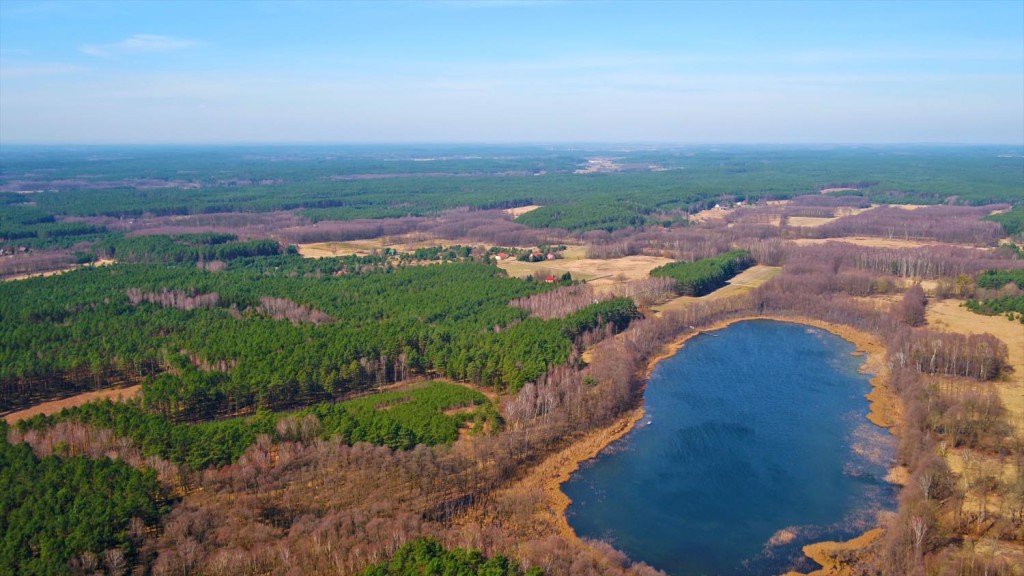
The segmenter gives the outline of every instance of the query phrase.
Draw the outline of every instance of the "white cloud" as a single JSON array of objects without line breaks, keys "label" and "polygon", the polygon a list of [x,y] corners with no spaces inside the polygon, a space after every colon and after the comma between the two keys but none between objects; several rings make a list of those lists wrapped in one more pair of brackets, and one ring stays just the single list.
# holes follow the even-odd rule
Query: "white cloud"
[{"label": "white cloud", "polygon": [[168,52],[186,49],[195,47],[199,43],[193,40],[153,34],[136,34],[118,42],[106,44],[88,44],[80,47],[80,51],[86,54],[99,57],[107,57],[143,53]]}]

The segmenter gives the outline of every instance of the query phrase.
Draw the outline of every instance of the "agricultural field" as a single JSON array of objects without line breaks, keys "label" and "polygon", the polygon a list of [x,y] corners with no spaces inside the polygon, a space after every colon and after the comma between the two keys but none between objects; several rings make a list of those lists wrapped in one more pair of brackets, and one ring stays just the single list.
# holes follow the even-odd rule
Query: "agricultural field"
[{"label": "agricultural field", "polygon": [[918,248],[932,246],[940,246],[942,243],[932,241],[877,237],[861,236],[851,236],[853,237],[830,238],[798,238],[789,241],[797,245],[818,245],[825,244],[829,242],[840,242],[860,246],[882,248]]},{"label": "agricultural field", "polygon": [[[425,238],[421,235],[410,234],[391,237],[335,242],[322,242],[297,245],[297,252],[305,258],[326,258],[342,256],[378,256],[390,253],[395,254],[414,254],[417,250],[434,248],[439,246],[448,247],[459,245],[458,241],[439,238]],[[473,245],[473,248],[490,249],[490,245],[481,243]]]},{"label": "agricultural field", "polygon": [[304,244],[299,244],[297,248],[300,255],[307,258],[319,258],[356,255],[365,257],[389,248],[379,239],[371,240],[340,242],[323,242]]},{"label": "agricultural field", "polygon": [[666,258],[642,255],[611,259],[590,259],[579,257],[580,247],[576,249],[560,259],[537,262],[522,262],[514,260],[507,260],[499,263],[499,267],[507,272],[510,276],[522,278],[533,276],[545,277],[551,275],[559,277],[568,272],[574,280],[585,281],[598,289],[607,288],[629,281],[647,277],[652,269],[672,261]]},{"label": "agricultural field", "polygon": [[793,216],[787,218],[786,222],[788,226],[803,227],[817,227],[835,221],[838,217],[803,217]]}]

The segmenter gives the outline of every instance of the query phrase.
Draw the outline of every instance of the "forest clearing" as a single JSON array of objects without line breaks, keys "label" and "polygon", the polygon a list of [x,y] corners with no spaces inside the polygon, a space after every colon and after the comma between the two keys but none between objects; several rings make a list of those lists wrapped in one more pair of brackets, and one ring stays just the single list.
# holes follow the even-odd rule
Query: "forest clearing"
[{"label": "forest clearing", "polygon": [[681,311],[696,302],[727,298],[747,292],[762,285],[780,273],[783,268],[775,266],[755,265],[745,270],[727,281],[728,285],[718,289],[704,296],[697,297],[689,296],[680,296],[663,303],[652,306],[651,309],[658,315]]},{"label": "forest clearing", "polygon": [[297,245],[299,254],[307,258],[324,258],[355,255],[360,256],[378,255],[388,250],[393,250],[398,253],[411,253],[421,248],[427,248],[437,246],[450,246],[458,244],[458,242],[441,239],[425,239],[420,235],[412,235],[337,242],[321,242]]},{"label": "forest clearing", "polygon": [[[499,266],[511,276],[523,278],[536,275],[543,276],[553,275],[558,276],[568,273],[576,280],[585,281],[597,289],[608,288],[632,280],[646,278],[652,268],[671,262],[668,258],[637,255],[605,260],[574,257],[571,251],[567,258],[538,262],[522,262],[510,259],[500,262]],[[581,251],[582,247],[578,247],[575,252]]]},{"label": "forest clearing", "polygon": [[380,239],[370,240],[338,242],[320,242],[297,245],[299,254],[307,258],[321,258],[354,255],[368,256],[372,253],[380,251],[389,247]]},{"label": "forest clearing", "polygon": [[9,426],[37,415],[51,415],[59,412],[66,408],[71,408],[95,401],[109,399],[115,401],[129,400],[137,396],[141,390],[140,384],[119,388],[112,388],[82,393],[66,398],[45,402],[26,409],[12,412],[2,415]]},{"label": "forest clearing", "polygon": [[[46,277],[60,274],[78,269],[81,266],[71,266],[69,267],[49,270],[38,272],[11,275],[0,278],[0,281],[10,281],[23,280],[36,277]],[[114,259],[100,259],[87,265],[91,266],[104,266],[116,263]]]},{"label": "forest clearing", "polygon": [[513,208],[509,208],[504,211],[511,215],[513,219],[517,218],[522,215],[542,207],[538,205],[527,205]]},{"label": "forest clearing", "polygon": [[902,239],[898,238],[864,237],[851,236],[853,237],[827,238],[801,238],[789,240],[796,245],[818,245],[825,244],[829,242],[840,242],[860,246],[882,248],[911,248],[934,247],[945,245],[943,243],[934,241]]}]

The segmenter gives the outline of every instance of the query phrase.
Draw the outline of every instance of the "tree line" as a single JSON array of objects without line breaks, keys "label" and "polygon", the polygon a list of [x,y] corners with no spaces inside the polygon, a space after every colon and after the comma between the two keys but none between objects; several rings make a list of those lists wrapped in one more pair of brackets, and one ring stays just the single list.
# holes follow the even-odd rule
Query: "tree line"
[{"label": "tree line", "polygon": [[[71,421],[102,429],[112,430],[118,436],[130,439],[138,445],[144,456],[156,456],[176,464],[187,464],[192,471],[227,465],[235,461],[263,434],[280,441],[339,437],[349,444],[364,442],[405,450],[422,443],[429,446],[455,442],[462,427],[472,422],[477,432],[498,432],[501,426],[500,419],[487,399],[480,393],[455,384],[435,381],[428,385],[406,390],[374,394],[361,398],[335,403],[319,403],[296,412],[258,411],[255,415],[194,423],[175,423],[163,414],[147,409],[155,403],[151,399],[135,402],[96,402],[64,410],[52,416],[36,416],[18,424],[20,431],[51,429],[59,423]],[[457,408],[467,408],[451,414],[445,412]]]},{"label": "tree line", "polygon": [[147,530],[154,528],[168,508],[164,490],[158,483],[154,471],[137,469],[122,461],[102,458],[48,456],[40,459],[25,443],[7,443],[7,424],[0,420],[0,567],[0,571],[11,574],[38,575],[61,574],[72,572],[89,573],[105,565],[112,572],[123,571],[140,560],[140,548]]},{"label": "tree line", "polygon": [[[0,285],[3,352],[0,397],[8,407],[27,399],[121,380],[144,378],[182,356],[202,368],[226,366],[221,375],[207,382],[202,394],[216,396],[217,400],[190,397],[184,384],[178,400],[184,409],[230,413],[251,406],[272,407],[293,399],[315,400],[369,384],[382,384],[414,374],[436,371],[500,387],[515,387],[568,356],[574,335],[563,334],[564,323],[525,319],[526,313],[506,304],[518,296],[550,289],[547,285],[506,278],[495,266],[471,262],[435,266],[387,267],[337,276],[354,265],[352,260],[309,262],[297,257],[251,259],[216,273],[183,264],[178,266],[126,265],[81,270],[57,277]],[[318,311],[330,316],[335,322],[303,322],[319,318]],[[186,310],[154,304],[148,300],[181,304]]]},{"label": "tree line", "polygon": [[103,258],[116,259],[122,262],[147,263],[192,263],[200,261],[222,261],[240,258],[278,255],[283,251],[277,241],[265,239],[240,242],[234,235],[212,234],[191,234],[174,236],[158,235],[134,236],[135,237],[115,236],[106,238],[96,243],[92,248],[93,253]]},{"label": "tree line", "polygon": [[363,572],[364,576],[543,576],[543,571],[536,567],[524,573],[515,562],[502,554],[487,560],[478,550],[463,549],[447,550],[437,541],[429,538],[422,538],[406,544],[397,550],[390,560],[368,568]]},{"label": "tree line", "polygon": [[1019,242],[1024,243],[1024,206],[1018,205],[1011,210],[997,214],[985,216],[984,219],[1000,224],[1004,232],[1007,236],[1017,238]]},{"label": "tree line", "polygon": [[653,269],[649,274],[653,277],[665,277],[674,279],[676,283],[676,291],[679,295],[690,296],[704,296],[726,285],[727,281],[740,272],[756,263],[748,251],[740,250],[727,252],[711,258],[707,258],[691,262],[679,262],[663,265]]}]

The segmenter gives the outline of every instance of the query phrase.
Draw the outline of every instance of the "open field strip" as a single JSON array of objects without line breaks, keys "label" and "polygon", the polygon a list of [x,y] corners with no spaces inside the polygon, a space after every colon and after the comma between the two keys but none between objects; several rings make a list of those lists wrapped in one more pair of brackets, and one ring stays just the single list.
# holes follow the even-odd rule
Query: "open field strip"
[{"label": "open field strip", "polygon": [[652,306],[652,310],[659,316],[667,312],[680,311],[686,308],[693,303],[702,300],[713,300],[725,298],[749,291],[760,286],[781,273],[782,267],[756,265],[745,270],[730,280],[727,285],[713,292],[702,297],[682,296],[673,299],[663,304]]},{"label": "open field strip", "polygon": [[791,216],[787,218],[787,225],[797,227],[818,227],[834,221],[838,219],[837,217],[807,217]]},{"label": "open field strip", "polygon": [[882,248],[912,248],[955,245],[953,244],[927,240],[916,240],[893,238],[870,237],[860,236],[850,236],[848,237],[824,238],[804,238],[789,240],[788,241],[800,246],[805,245],[813,245],[824,244],[830,242],[842,242],[859,246]]},{"label": "open field strip", "polygon": [[336,241],[300,244],[298,246],[299,254],[307,258],[320,258],[356,255],[361,256],[368,256],[388,249],[392,249],[400,253],[411,253],[420,248],[440,246],[469,245],[477,247],[491,248],[490,244],[474,242],[471,243],[445,239],[425,238],[420,235],[408,235],[349,241]]},{"label": "open field strip", "polygon": [[371,240],[364,240],[337,242],[323,242],[303,244],[298,245],[299,254],[306,258],[318,258],[357,255],[365,256],[370,255],[372,251],[386,248],[381,239],[373,239]]},{"label": "open field strip", "polygon": [[592,259],[580,258],[582,248],[566,250],[571,254],[566,258],[533,263],[508,260],[499,263],[499,267],[505,270],[510,276],[525,277],[536,274],[560,276],[568,272],[574,280],[586,280],[598,290],[628,281],[646,278],[651,270],[659,266],[672,262],[672,259],[649,256],[630,256],[613,259]]},{"label": "open field strip", "polygon": [[97,266],[108,266],[117,262],[112,259],[100,259],[95,262],[79,266],[78,265],[52,270],[13,275],[2,278],[2,281],[9,281],[22,280],[37,277],[47,277],[57,275],[76,270],[82,267]]},{"label": "open field strip", "polygon": [[58,413],[64,409],[82,405],[90,402],[107,399],[118,401],[131,399],[137,396],[141,390],[141,385],[135,385],[123,388],[114,388],[88,392],[61,399],[46,402],[21,410],[9,413],[3,416],[4,420],[9,424],[14,424],[21,420],[27,419],[40,414],[45,415],[50,415]]},{"label": "open field strip", "polygon": [[528,205],[524,206],[506,209],[503,211],[509,214],[515,219],[524,214],[542,207],[539,205]]}]

